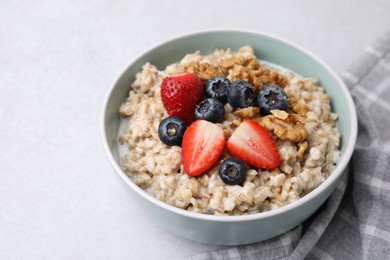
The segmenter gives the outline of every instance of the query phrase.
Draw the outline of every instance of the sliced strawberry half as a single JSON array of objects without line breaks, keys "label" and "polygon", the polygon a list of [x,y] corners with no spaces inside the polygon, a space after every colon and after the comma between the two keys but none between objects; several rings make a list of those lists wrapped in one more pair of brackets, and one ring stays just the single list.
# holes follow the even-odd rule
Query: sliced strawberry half
[{"label": "sliced strawberry half", "polygon": [[188,127],[183,137],[182,146],[182,162],[186,173],[192,176],[197,176],[203,173],[207,170],[212,167],[221,155],[226,142],[225,141],[225,137],[222,128],[215,124],[204,120],[197,120]]},{"label": "sliced strawberry half", "polygon": [[272,169],[277,167],[280,163],[280,157],[275,143],[270,133],[262,126],[256,122],[250,120],[246,120],[237,127],[227,142],[227,149],[231,155],[240,159],[246,163],[253,166],[264,169]]}]

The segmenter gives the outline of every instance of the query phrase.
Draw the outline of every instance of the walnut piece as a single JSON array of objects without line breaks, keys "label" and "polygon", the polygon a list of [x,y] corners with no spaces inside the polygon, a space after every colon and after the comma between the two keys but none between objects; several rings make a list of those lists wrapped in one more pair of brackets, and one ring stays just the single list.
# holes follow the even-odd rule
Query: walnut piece
[{"label": "walnut piece", "polygon": [[309,110],[308,106],[302,103],[295,102],[291,102],[291,109],[296,113],[305,118],[307,113]]},{"label": "walnut piece", "polygon": [[241,108],[236,110],[233,114],[241,118],[252,118],[259,115],[260,108],[258,107],[248,107],[246,108]]},{"label": "walnut piece", "polygon": [[208,63],[192,62],[194,63],[189,64],[185,66],[184,70],[189,73],[195,73],[202,80],[207,80],[215,76],[226,76],[227,74],[223,67],[220,67],[214,66]]},{"label": "walnut piece", "polygon": [[298,142],[305,140],[307,138],[308,134],[304,126],[304,118],[297,114],[292,113],[288,113],[288,118],[282,119],[274,115],[275,113],[277,114],[280,112],[274,111],[274,113],[263,117],[257,117],[255,120],[268,130],[273,133],[274,133],[276,137],[283,141],[287,141]]},{"label": "walnut piece", "polygon": [[273,115],[277,118],[279,119],[286,120],[288,118],[289,114],[285,111],[283,110],[275,109],[270,111],[272,115]]},{"label": "walnut piece", "polygon": [[249,82],[253,85],[256,90],[266,85],[275,84],[279,85],[279,86],[283,87],[287,86],[288,81],[284,76],[274,71],[271,71],[267,69],[262,68],[254,69],[249,68],[239,64],[235,64],[230,70],[231,74],[230,74],[232,82],[238,79],[241,79]]},{"label": "walnut piece", "polygon": [[240,65],[244,67],[249,69],[256,70],[260,68],[260,64],[258,60],[257,60],[255,56],[243,56],[237,57],[238,56],[234,57],[228,58],[221,62],[221,66],[228,70],[233,68],[236,65]]},{"label": "walnut piece", "polygon": [[306,141],[301,141],[303,142],[298,142],[297,144],[298,146],[297,157],[301,159],[301,157],[302,159],[305,152],[308,147],[308,142]]},{"label": "walnut piece", "polygon": [[247,55],[243,56],[230,56],[222,60],[219,65],[215,65],[205,62],[195,61],[188,64],[184,67],[184,71],[190,73],[196,73],[199,78],[204,81],[214,76],[228,76],[232,82],[238,79],[244,80],[249,82],[253,85],[255,89],[258,89],[265,85],[274,84],[284,87],[288,84],[287,78],[277,72],[261,67],[260,63],[254,55]]},{"label": "walnut piece", "polygon": [[277,72],[269,70],[269,69],[262,68],[257,74],[259,80],[262,84],[262,86],[272,84],[276,84],[283,88],[287,86],[288,82],[287,78]]},{"label": "walnut piece", "polygon": [[241,121],[237,119],[234,119],[232,122],[233,125],[238,126],[241,124]]},{"label": "walnut piece", "polygon": [[265,85],[274,84],[279,84],[282,88],[286,86],[288,82],[286,78],[282,75],[276,72],[272,71],[268,69],[262,68],[259,62],[255,56],[247,55],[249,56],[231,57],[226,59],[221,62],[221,66],[230,72],[231,80],[234,81],[240,79],[250,82],[256,89],[260,88]]}]

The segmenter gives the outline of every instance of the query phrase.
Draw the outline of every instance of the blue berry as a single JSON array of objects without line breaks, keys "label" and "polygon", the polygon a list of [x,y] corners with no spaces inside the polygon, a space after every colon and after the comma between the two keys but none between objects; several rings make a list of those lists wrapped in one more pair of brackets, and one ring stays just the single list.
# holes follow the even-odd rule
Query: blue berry
[{"label": "blue berry", "polygon": [[207,81],[205,93],[206,97],[211,98],[215,98],[219,100],[222,104],[226,104],[227,102],[228,91],[231,83],[226,77],[212,77]]},{"label": "blue berry", "polygon": [[219,123],[223,121],[225,113],[225,110],[223,104],[217,99],[213,98],[209,98],[204,100],[197,105],[195,109],[195,118],[199,120],[200,119],[206,120],[215,123]]},{"label": "blue berry", "polygon": [[249,82],[242,80],[236,80],[230,85],[228,97],[228,101],[230,105],[234,108],[243,108],[253,106],[255,105],[256,94],[252,86]]},{"label": "blue berry", "polygon": [[181,146],[184,133],[186,129],[186,125],[184,121],[178,117],[174,116],[169,116],[161,121],[158,128],[158,134],[161,141],[165,144],[171,146]]},{"label": "blue berry", "polygon": [[288,97],[284,90],[280,87],[277,85],[267,85],[262,88],[258,94],[256,102],[257,102],[257,106],[260,108],[260,112],[262,116],[270,114],[270,111],[276,109],[283,110],[287,110],[288,106]]},{"label": "blue berry", "polygon": [[245,181],[247,174],[247,168],[245,164],[245,163],[236,158],[232,157],[223,161],[219,169],[219,175],[223,182],[229,185],[240,185]]}]

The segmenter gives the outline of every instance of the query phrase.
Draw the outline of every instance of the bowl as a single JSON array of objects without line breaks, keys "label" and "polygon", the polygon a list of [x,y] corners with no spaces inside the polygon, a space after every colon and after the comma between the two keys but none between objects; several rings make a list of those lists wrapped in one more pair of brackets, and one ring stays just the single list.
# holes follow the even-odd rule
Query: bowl
[{"label": "bowl", "polygon": [[[160,44],[142,54],[128,65],[108,91],[103,104],[101,126],[104,147],[109,160],[124,187],[150,220],[167,230],[183,237],[200,242],[223,245],[239,245],[253,243],[274,237],[296,227],[313,214],[324,202],[334,190],[343,175],[348,173],[348,165],[354,148],[357,135],[357,119],[354,104],[349,92],[344,83],[333,70],[317,57],[308,51],[284,39],[266,34],[254,32],[227,30],[194,33],[176,38]],[[130,180],[121,168],[118,152],[118,131],[120,120],[118,109],[125,100],[128,94],[130,85],[134,80],[136,73],[140,71],[143,64],[149,62],[155,65],[161,70],[167,65],[177,62],[187,54],[200,50],[202,54],[208,54],[217,49],[223,49],[230,48],[235,50],[244,45],[252,46],[258,58],[287,68],[303,76],[317,78],[330,97],[332,109],[339,115],[338,128],[341,134],[341,157],[333,173],[321,184],[311,192],[296,201],[277,209],[256,214],[236,216],[216,216],[191,212],[171,206],[156,199],[149,195]]]}]

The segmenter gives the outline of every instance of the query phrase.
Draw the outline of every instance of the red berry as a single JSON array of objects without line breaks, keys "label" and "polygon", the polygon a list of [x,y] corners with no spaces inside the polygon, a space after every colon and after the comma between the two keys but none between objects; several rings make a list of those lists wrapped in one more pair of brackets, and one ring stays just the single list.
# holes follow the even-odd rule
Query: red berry
[{"label": "red berry", "polygon": [[246,120],[237,127],[227,142],[227,149],[231,155],[240,159],[246,163],[253,166],[264,169],[272,169],[277,167],[280,163],[280,157],[275,143],[270,133],[262,126],[256,122],[250,120]]},{"label": "red berry", "polygon": [[197,176],[203,173],[214,165],[218,159],[222,154],[225,143],[225,137],[222,128],[215,124],[204,120],[197,120],[188,127],[184,135],[182,143],[182,160],[185,171],[191,176]]},{"label": "red berry", "polygon": [[186,74],[182,74],[169,77],[163,79],[161,90],[161,95],[162,101],[169,115],[178,117],[185,121],[187,125],[190,125],[195,119],[194,111],[197,104],[203,99],[204,93],[204,88],[201,80],[193,73]]}]

